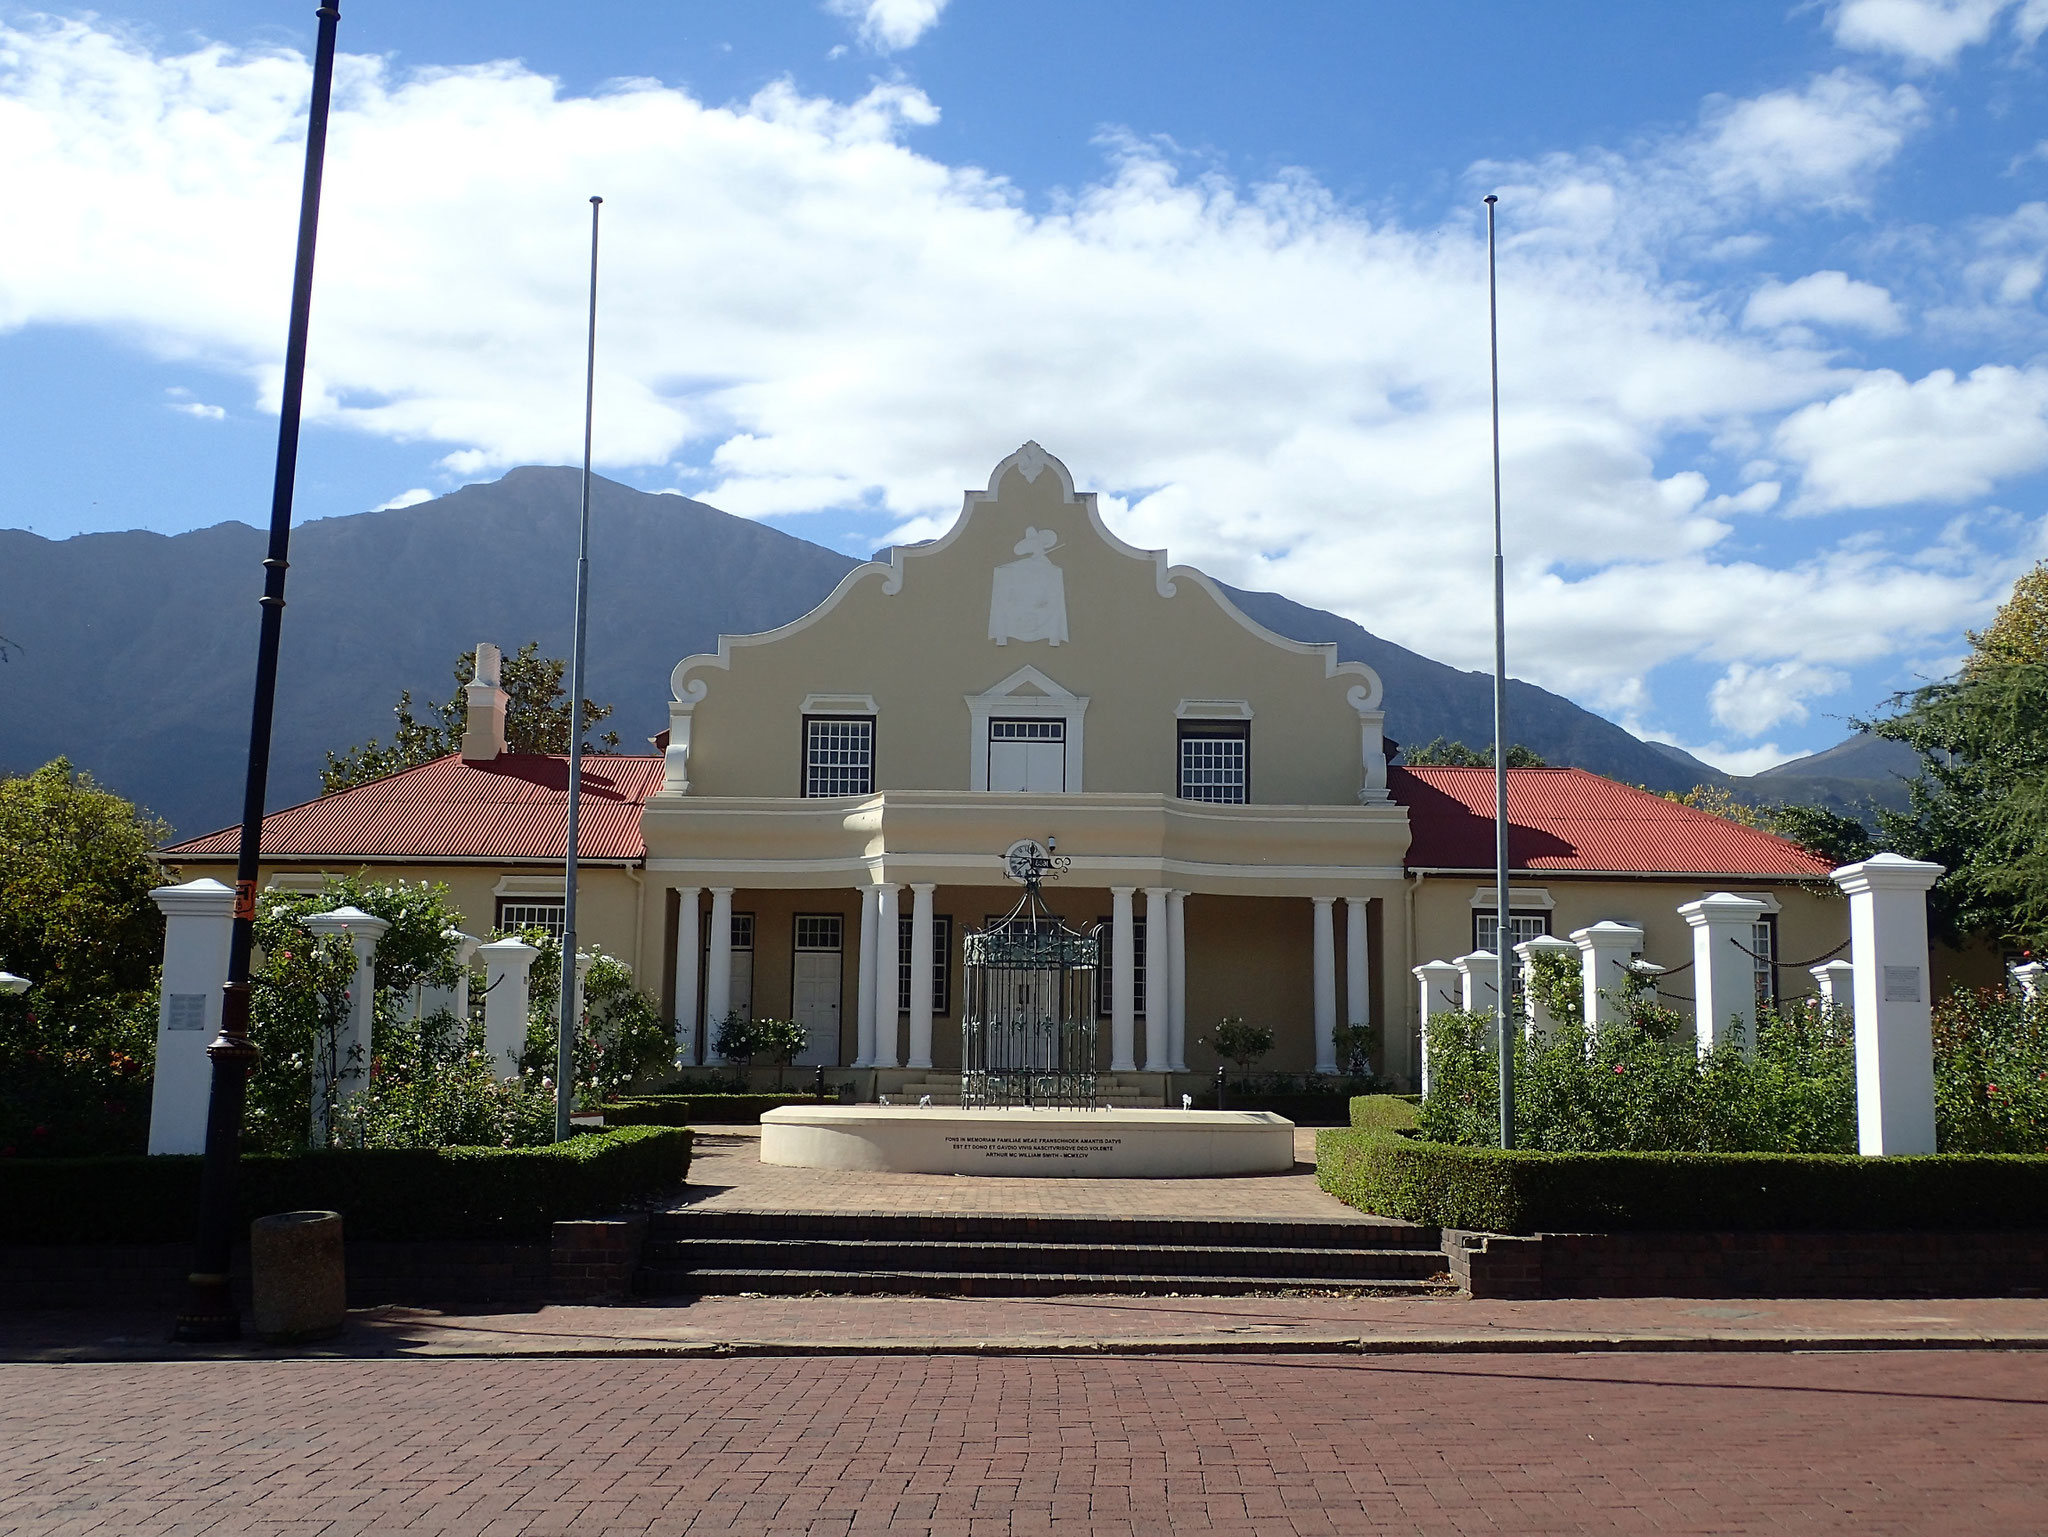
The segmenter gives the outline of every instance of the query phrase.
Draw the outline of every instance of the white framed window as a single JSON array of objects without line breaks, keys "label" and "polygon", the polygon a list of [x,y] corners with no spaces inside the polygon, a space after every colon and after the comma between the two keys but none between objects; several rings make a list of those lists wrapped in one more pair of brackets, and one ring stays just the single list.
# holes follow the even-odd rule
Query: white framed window
[{"label": "white framed window", "polygon": [[1063,793],[1066,788],[1066,752],[1067,722],[1062,718],[991,718],[987,748],[987,788],[993,792]]},{"label": "white framed window", "polygon": [[803,793],[806,797],[862,795],[874,793],[875,720],[871,717],[811,717],[804,718],[805,739]]},{"label": "white framed window", "polygon": [[[1518,945],[1548,933],[1550,920],[1548,912],[1523,912],[1510,909],[1510,945]],[[1496,910],[1476,908],[1473,913],[1473,949],[1493,952],[1498,938]]]},{"label": "white framed window", "polygon": [[[1113,1013],[1114,919],[1102,916],[1099,921],[1099,963],[1097,973],[1097,1011],[1099,1016],[1108,1017]],[[1147,917],[1143,913],[1133,915],[1133,1016],[1142,1017],[1146,1014],[1146,951]]]},{"label": "white framed window", "polygon": [[1757,1004],[1761,1007],[1773,1007],[1778,1001],[1777,966],[1777,914],[1766,914],[1753,921],[1750,950],[1753,958]]},{"label": "white framed window", "polygon": [[1182,722],[1178,731],[1178,770],[1177,797],[1207,803],[1242,804],[1248,801],[1249,777],[1248,722]]},{"label": "white framed window", "polygon": [[[950,1014],[950,956],[952,921],[951,915],[933,915],[933,1012],[936,1018]],[[911,950],[914,934],[914,915],[899,915],[898,924],[897,1006],[899,1014],[909,1012],[912,971]]]},{"label": "white framed window", "polygon": [[843,918],[838,914],[804,915],[795,916],[794,944],[797,951],[838,953],[842,950]]},{"label": "white framed window", "polygon": [[497,902],[496,928],[501,931],[516,932],[538,929],[559,940],[566,932],[565,902],[560,898],[520,896],[508,898],[502,897]]}]

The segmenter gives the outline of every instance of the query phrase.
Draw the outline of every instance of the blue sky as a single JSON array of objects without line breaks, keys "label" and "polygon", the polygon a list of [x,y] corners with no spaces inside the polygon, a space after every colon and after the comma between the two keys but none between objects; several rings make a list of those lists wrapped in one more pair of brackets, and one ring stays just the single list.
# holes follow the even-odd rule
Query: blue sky
[{"label": "blue sky", "polygon": [[[1499,191],[1512,666],[1631,726],[1743,771],[1826,745],[1891,690],[1948,668],[2020,570],[2048,552],[2048,0],[1867,0],[1769,5],[986,4],[984,0],[345,4],[299,515],[344,515],[578,453],[584,197],[608,197],[599,468],[646,489],[675,489],[853,552],[939,530],[997,457],[1035,436],[1101,493],[1113,527],[1242,584],[1276,588],[1448,662],[1486,666],[1488,525],[1481,193]],[[0,4],[0,191],[15,231],[0,249],[0,523],[53,536],[265,516],[313,7],[206,0],[35,10]]]}]

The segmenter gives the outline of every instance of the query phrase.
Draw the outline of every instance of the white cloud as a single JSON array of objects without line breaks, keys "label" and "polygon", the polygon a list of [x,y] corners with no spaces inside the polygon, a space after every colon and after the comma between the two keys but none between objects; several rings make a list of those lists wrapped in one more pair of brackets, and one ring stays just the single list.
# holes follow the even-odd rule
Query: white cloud
[{"label": "white cloud", "polygon": [[1894,55],[1913,63],[1936,66],[1950,66],[1964,49],[1987,42],[2000,15],[2010,7],[2012,0],[1840,0],[1831,17],[1835,41],[1846,49]]},{"label": "white cloud", "polygon": [[[1036,212],[1001,178],[920,155],[910,141],[938,108],[900,82],[842,104],[783,85],[722,108],[648,81],[576,98],[515,62],[405,74],[355,56],[337,74],[307,421],[427,445],[454,477],[579,457],[588,193],[606,196],[596,454],[606,468],[658,466],[705,501],[757,516],[859,508],[916,537],[941,528],[999,457],[1035,437],[1099,489],[1118,532],[1245,585],[1276,588],[1460,666],[1489,660],[1489,486],[1483,242],[1471,207],[1424,227],[1368,218],[1299,174],[1256,185],[1184,177],[1156,146],[1122,142],[1101,179]],[[1647,675],[1673,659],[1839,666],[1939,644],[1983,616],[2013,557],[1960,542],[1937,562],[1878,542],[1809,548],[1779,563],[1727,553],[1735,518],[1775,515],[1782,460],[1804,466],[1808,495],[1841,482],[1827,432],[1804,427],[1764,454],[1779,417],[1831,395],[1821,420],[1869,384],[1805,341],[1730,326],[1742,294],[1664,275],[1664,240],[1713,241],[1760,212],[1854,203],[1922,117],[1920,97],[1840,72],[1747,102],[1715,102],[1695,128],[1626,157],[1588,153],[1509,168],[1524,189],[1503,205],[1503,426],[1516,672],[1589,700],[1648,701]],[[273,410],[300,172],[306,68],[295,56],[210,47],[171,57],[76,20],[0,30],[0,205],[50,211],[38,242],[0,241],[0,327],[63,322],[118,334],[155,355],[237,371]],[[1696,445],[1726,438],[1725,463]]]},{"label": "white cloud", "polygon": [[1725,773],[1740,776],[1753,775],[1802,755],[1800,751],[1780,748],[1775,742],[1744,748],[1731,748],[1717,741],[1701,744],[1688,743],[1668,734],[1645,732],[1647,739],[1665,742],[1682,750]]},{"label": "white cloud", "polygon": [[1734,662],[1710,689],[1709,701],[1714,720],[1741,735],[1753,738],[1786,721],[1804,724],[1809,718],[1808,699],[1841,691],[1850,681],[1846,672],[1794,660],[1765,665]]},{"label": "white cloud", "polygon": [[175,401],[170,403],[170,409],[203,420],[223,420],[226,416],[225,407],[193,401]]},{"label": "white cloud", "polygon": [[425,488],[414,488],[398,494],[372,510],[376,511],[397,510],[417,505],[435,499],[435,493]]},{"label": "white cloud", "polygon": [[938,21],[949,0],[827,0],[828,11],[858,22],[861,41],[878,52],[895,52],[913,47]]},{"label": "white cloud", "polygon": [[2019,369],[1994,365],[1979,368],[1963,380],[1944,368],[1911,383],[1894,371],[1879,370],[1863,375],[1849,391],[1798,410],[1782,423],[1775,438],[1779,453],[1803,465],[1803,500],[1814,508],[1881,507],[1920,502],[1953,502],[1988,494],[1999,480],[2048,466],[2048,368]]},{"label": "white cloud", "polygon": [[1859,329],[1878,335],[1893,335],[1903,329],[1903,322],[1889,292],[1883,287],[1851,279],[1839,270],[1818,271],[1786,285],[1771,280],[1754,293],[1744,309],[1743,324],[1753,328],[1767,328],[1807,322]]}]

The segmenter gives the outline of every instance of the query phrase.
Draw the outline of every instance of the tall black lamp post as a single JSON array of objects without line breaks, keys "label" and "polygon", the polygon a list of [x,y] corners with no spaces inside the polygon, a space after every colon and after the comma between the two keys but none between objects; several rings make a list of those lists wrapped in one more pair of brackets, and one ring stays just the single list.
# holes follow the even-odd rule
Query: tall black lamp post
[{"label": "tall black lamp post", "polygon": [[198,1234],[185,1302],[172,1331],[175,1341],[203,1342],[233,1339],[239,1336],[239,1318],[227,1280],[237,1219],[240,1140],[248,1076],[259,1054],[249,1036],[251,959],[264,808],[301,411],[319,205],[340,0],[323,0],[316,12],[318,28],[268,544],[243,809],[240,829],[228,977],[225,984],[219,1037],[208,1047],[211,1077]]}]

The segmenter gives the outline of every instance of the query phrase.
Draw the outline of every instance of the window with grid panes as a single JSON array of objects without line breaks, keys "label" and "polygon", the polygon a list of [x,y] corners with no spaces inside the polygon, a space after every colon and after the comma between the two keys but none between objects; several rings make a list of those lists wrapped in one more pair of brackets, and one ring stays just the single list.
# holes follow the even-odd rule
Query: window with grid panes
[{"label": "window with grid panes", "polygon": [[[933,921],[933,1011],[935,1016],[942,1017],[950,1013],[950,951],[952,920],[950,915],[935,915]],[[907,1013],[910,1007],[910,990],[912,973],[911,950],[914,933],[914,915],[898,915],[897,1011]]]},{"label": "window with grid panes", "polygon": [[1248,800],[1248,728],[1245,723],[1203,724],[1198,725],[1182,724],[1179,735],[1178,798],[1214,803],[1242,804]]},{"label": "window with grid panes", "polygon": [[842,918],[837,915],[798,915],[795,920],[795,948],[800,951],[837,952],[842,948]]},{"label": "window with grid panes", "polygon": [[[1509,919],[1511,940],[1509,953],[1503,960],[1502,969],[1507,978],[1511,1001],[1519,997],[1521,988],[1521,973],[1518,959],[1513,955],[1512,947],[1549,932],[1549,917],[1547,912],[1517,912],[1511,910]],[[1473,921],[1474,950],[1492,952],[1498,940],[1496,909],[1475,909]]]},{"label": "window with grid panes", "polygon": [[1763,1007],[1775,1006],[1777,1000],[1777,914],[1767,914],[1753,922],[1750,948],[1753,958],[1757,1003]]},{"label": "window with grid panes", "polygon": [[[1106,1017],[1113,1013],[1113,975],[1114,923],[1111,917],[1099,919],[1099,962],[1097,974],[1098,1015]],[[1135,1016],[1145,1015],[1146,985],[1146,943],[1147,921],[1143,914],[1133,914],[1133,1011]]]},{"label": "window with grid panes", "polygon": [[500,931],[513,932],[538,929],[557,939],[562,938],[566,931],[565,904],[562,899],[502,898],[498,901],[496,926]]},{"label": "window with grid panes", "polygon": [[806,717],[805,724],[804,796],[815,797],[872,794],[874,786],[874,720],[869,717]]}]

